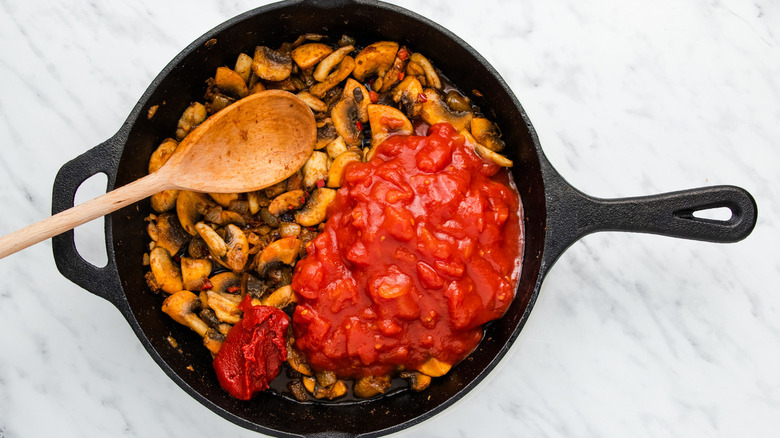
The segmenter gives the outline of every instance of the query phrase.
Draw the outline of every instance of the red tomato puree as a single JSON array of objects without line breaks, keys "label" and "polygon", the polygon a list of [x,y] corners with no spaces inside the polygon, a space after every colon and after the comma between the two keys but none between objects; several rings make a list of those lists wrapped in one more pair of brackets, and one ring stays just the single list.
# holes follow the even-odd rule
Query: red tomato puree
[{"label": "red tomato puree", "polygon": [[282,311],[273,307],[251,305],[251,298],[248,294],[238,307],[243,311],[243,317],[229,332],[213,362],[219,383],[229,394],[238,399],[248,400],[256,393],[268,389],[268,383],[278,375],[282,364],[287,357],[285,334],[289,324],[289,317]]},{"label": "red tomato puree", "polygon": [[299,301],[292,320],[296,344],[316,370],[332,370],[341,378],[391,374],[400,369],[417,369],[431,357],[450,365],[464,359],[482,339],[482,324],[502,316],[513,299],[519,272],[522,243],[521,207],[517,190],[509,187],[506,171],[479,158],[450,124],[431,125],[427,136],[393,136],[380,145],[371,162],[349,164],[342,185],[328,211],[329,217],[322,233],[307,246],[307,256],[296,264],[292,285]]}]

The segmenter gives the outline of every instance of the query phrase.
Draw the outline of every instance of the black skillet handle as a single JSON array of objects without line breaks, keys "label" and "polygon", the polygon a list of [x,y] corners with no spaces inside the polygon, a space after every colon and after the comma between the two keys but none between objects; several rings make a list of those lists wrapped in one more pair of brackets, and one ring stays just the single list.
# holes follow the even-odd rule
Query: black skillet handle
[{"label": "black skillet handle", "polygon": [[[648,196],[614,199],[602,199],[587,195],[572,187],[548,165],[546,169],[547,221],[547,242],[545,246],[545,263],[548,267],[574,242],[585,235],[600,231],[620,231],[648,233],[680,238],[720,243],[730,243],[739,241],[747,237],[755,227],[757,219],[757,206],[753,197],[744,189],[733,186],[712,186]],[[730,219],[722,220],[710,219],[694,216],[695,213],[716,208],[727,208],[731,213]]]},{"label": "black skillet handle", "polygon": [[[119,134],[91,149],[62,166],[54,181],[52,204],[52,215],[74,206],[75,194],[80,185],[88,178],[101,172],[108,176],[107,189],[114,187],[117,168],[124,143]],[[109,246],[110,239],[105,238],[108,261],[106,267],[98,267],[86,261],[78,252],[75,245],[73,229],[52,238],[55,263],[62,275],[83,288],[117,305],[119,301],[121,288],[112,250]],[[105,229],[106,237],[110,231],[108,218]]]}]

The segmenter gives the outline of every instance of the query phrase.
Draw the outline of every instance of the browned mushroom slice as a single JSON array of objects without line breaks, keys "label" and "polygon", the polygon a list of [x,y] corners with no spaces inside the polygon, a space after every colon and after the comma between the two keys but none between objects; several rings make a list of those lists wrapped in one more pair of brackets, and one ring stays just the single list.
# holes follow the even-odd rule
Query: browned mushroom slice
[{"label": "browned mushroom slice", "polygon": [[450,370],[452,365],[446,363],[439,360],[434,357],[430,357],[428,360],[418,367],[417,371],[429,376],[435,377],[439,377],[444,375]]},{"label": "browned mushroom slice", "polygon": [[430,384],[432,380],[430,376],[417,372],[401,372],[399,377],[406,379],[409,383],[409,388],[416,392],[419,392],[427,388]]},{"label": "browned mushroom slice", "polygon": [[179,192],[179,190],[171,189],[173,190],[166,190],[152,195],[150,199],[152,208],[157,212],[161,213],[166,212],[175,208]]},{"label": "browned mushroom slice", "polygon": [[325,112],[328,108],[327,104],[307,91],[302,91],[297,94],[297,97],[301,100],[314,111],[319,112]]},{"label": "browned mushroom slice", "polygon": [[311,87],[309,91],[312,95],[322,98],[326,93],[329,90],[337,85],[348,77],[355,67],[355,62],[353,58],[347,55],[341,62],[336,70],[326,77],[325,80]]},{"label": "browned mushroom slice", "polygon": [[500,134],[496,125],[486,118],[476,117],[471,120],[470,127],[471,134],[472,134],[478,143],[491,150],[497,152],[502,151],[506,144],[500,139]]},{"label": "browned mushroom slice", "polygon": [[211,254],[218,259],[222,258],[227,252],[227,246],[223,238],[210,226],[203,222],[199,222],[195,224],[195,228],[199,235],[205,242],[208,247]]},{"label": "browned mushroom slice", "polygon": [[243,80],[245,84],[248,83],[252,72],[252,65],[253,61],[252,57],[244,53],[240,53],[237,58],[234,70]]},{"label": "browned mushroom slice", "polygon": [[354,396],[361,398],[370,398],[385,393],[391,384],[391,380],[390,376],[368,376],[360,378],[356,381],[353,387]]},{"label": "browned mushroom slice", "polygon": [[206,299],[201,298],[203,305],[207,306],[213,310],[217,318],[222,322],[230,324],[236,324],[241,320],[242,312],[238,306],[242,300],[241,294],[221,293],[212,289],[201,293],[201,297],[205,296]]},{"label": "browned mushroom slice", "polygon": [[294,296],[292,288],[290,285],[286,285],[279,288],[270,294],[260,299],[260,305],[274,307],[282,309],[290,304],[294,301]]},{"label": "browned mushroom slice", "polygon": [[305,358],[301,352],[295,348],[295,342],[293,336],[288,336],[287,341],[287,347],[288,355],[287,362],[294,370],[305,376],[312,376],[314,373],[311,367],[305,360]]},{"label": "browned mushroom slice", "polygon": [[340,65],[350,52],[354,50],[354,46],[344,46],[326,56],[317,66],[313,73],[313,78],[319,82],[325,82],[328,77],[332,72],[335,69]]},{"label": "browned mushroom slice", "polygon": [[249,91],[245,80],[235,71],[227,67],[218,67],[214,76],[215,84],[219,89],[222,92],[230,96],[240,99],[248,95]]},{"label": "browned mushroom slice", "polygon": [[222,344],[226,338],[226,335],[222,333],[217,329],[213,329],[208,330],[206,334],[203,338],[203,342],[205,347],[212,353],[212,357],[216,355],[221,347]]},{"label": "browned mushroom slice", "polygon": [[240,295],[241,279],[238,274],[231,272],[220,272],[222,273],[216,274],[209,279],[211,286],[210,290],[222,294],[227,294]]},{"label": "browned mushroom slice", "polygon": [[395,89],[393,92],[392,97],[395,102],[399,102],[409,119],[418,117],[421,113],[422,109],[422,99],[424,99],[424,91],[421,83],[415,76],[407,76]]},{"label": "browned mushroom slice", "polygon": [[346,97],[340,100],[331,111],[331,119],[336,130],[348,146],[353,146],[357,147],[361,144],[362,136],[362,125],[359,119],[358,106],[354,98]]},{"label": "browned mushroom slice", "polygon": [[162,305],[162,311],[167,314],[175,321],[180,324],[185,325],[202,337],[209,331],[209,326],[201,319],[196,314],[201,305],[199,298],[191,292],[182,289],[166,298]]},{"label": "browned mushroom slice", "polygon": [[472,106],[470,100],[465,96],[455,90],[451,90],[446,93],[445,98],[445,103],[451,110],[461,112],[472,111]]},{"label": "browned mushroom slice", "polygon": [[159,214],[156,219],[148,224],[147,229],[150,237],[155,243],[157,247],[165,248],[171,254],[177,254],[184,244],[189,242],[191,237],[181,226],[176,216],[170,213]]},{"label": "browned mushroom slice", "polygon": [[316,399],[327,399],[332,400],[345,395],[347,391],[346,385],[342,380],[338,380],[333,385],[326,387],[321,386],[314,377],[304,376],[302,379],[305,387]]},{"label": "browned mushroom slice", "polygon": [[176,140],[182,140],[190,132],[207,118],[208,114],[205,106],[199,102],[195,102],[185,109],[181,117],[178,122],[176,133]]},{"label": "browned mushroom slice", "polygon": [[293,265],[299,253],[301,246],[301,241],[296,237],[291,236],[279,239],[271,243],[263,249],[256,258],[256,271],[263,277],[271,267],[279,263],[289,265]]},{"label": "browned mushroom slice", "polygon": [[326,146],[326,150],[328,157],[332,160],[336,159],[339,155],[348,150],[347,146],[342,137],[338,137]]},{"label": "browned mushroom slice", "polygon": [[328,171],[327,182],[327,186],[333,188],[337,188],[341,186],[342,182],[342,178],[347,165],[353,162],[361,162],[360,155],[356,152],[352,150],[348,150],[340,155],[332,162]]},{"label": "browned mushroom slice", "polygon": [[211,273],[212,265],[211,261],[204,259],[198,259],[186,257],[181,257],[181,270],[184,289],[192,291],[200,291]]},{"label": "browned mushroom slice", "polygon": [[315,66],[333,52],[333,49],[328,45],[320,43],[311,43],[298,46],[291,53],[292,58],[301,69],[306,70]]},{"label": "browned mushroom slice", "polygon": [[421,66],[424,72],[427,86],[437,89],[441,89],[442,85],[441,81],[433,66],[429,60],[420,53],[413,53],[411,56],[410,61]]},{"label": "browned mushroom slice", "polygon": [[401,48],[397,53],[389,70],[383,75],[380,84],[375,83],[376,89],[380,94],[388,91],[404,78],[404,73],[408,57],[408,52],[405,48]]},{"label": "browned mushroom slice", "polygon": [[268,207],[268,211],[273,215],[277,216],[290,211],[298,209],[305,204],[305,192],[300,189],[296,189],[281,194],[273,199]]},{"label": "browned mushroom slice", "polygon": [[289,53],[279,52],[264,46],[257,46],[255,50],[252,67],[254,74],[263,79],[269,81],[279,82],[288,78],[292,71],[292,59]]},{"label": "browned mushroom slice", "polygon": [[180,269],[173,261],[169,252],[165,249],[161,247],[155,247],[150,253],[150,269],[155,282],[159,287],[163,291],[170,294],[180,291],[184,288]]},{"label": "browned mushroom slice", "polygon": [[468,127],[473,116],[472,112],[458,112],[451,110],[442,99],[440,95],[433,89],[429,88],[424,91],[425,97],[425,101],[422,105],[421,117],[427,123],[431,125],[438,123],[450,123],[458,132]]},{"label": "browned mushroom slice", "polygon": [[315,149],[318,150],[325,148],[327,144],[334,140],[338,137],[338,133],[335,128],[330,117],[325,119],[317,123],[317,141],[315,145]]},{"label": "browned mushroom slice", "polygon": [[326,219],[327,215],[327,207],[335,198],[336,194],[335,190],[323,187],[315,189],[307,201],[303,209],[295,214],[295,220],[302,226],[308,227],[318,225]]},{"label": "browned mushroom slice", "polygon": [[363,123],[367,123],[368,119],[367,106],[371,103],[369,93],[365,86],[352,78],[348,78],[345,83],[342,93],[342,99],[350,98],[354,100],[357,106],[357,118]]},{"label": "browned mushroom slice", "polygon": [[216,203],[225,208],[228,208],[231,202],[240,198],[240,194],[236,193],[210,193],[209,195]]},{"label": "browned mushroom slice", "polygon": [[172,138],[168,138],[163,141],[155,150],[151,155],[148,166],[148,172],[151,173],[155,172],[167,162],[170,157],[175,151],[178,146],[178,142]]},{"label": "browned mushroom slice", "polygon": [[372,135],[371,148],[366,155],[366,161],[372,159],[376,149],[376,147],[392,135],[410,135],[414,132],[412,125],[408,118],[399,110],[387,105],[372,104],[368,106],[369,120]]},{"label": "browned mushroom slice", "polygon": [[182,227],[191,235],[196,236],[197,232],[194,225],[199,221],[208,208],[212,208],[216,205],[207,194],[181,190],[177,199],[176,206],[177,216]]},{"label": "browned mushroom slice", "polygon": [[239,228],[232,224],[228,224],[225,228],[225,239],[227,247],[226,262],[229,268],[237,272],[243,270],[248,260],[249,254],[249,245],[245,233]]},{"label": "browned mushroom slice", "polygon": [[474,152],[481,158],[486,161],[503,167],[512,167],[513,163],[511,160],[500,154],[484,146],[477,141],[468,130],[463,130],[459,133],[465,137],[466,144],[474,148]]},{"label": "browned mushroom slice", "polygon": [[324,181],[328,176],[328,167],[329,169],[328,156],[326,153],[319,151],[314,151],[302,168],[303,182],[303,186],[308,190],[310,190],[318,184],[318,181]]},{"label": "browned mushroom slice", "polygon": [[355,68],[352,75],[359,81],[364,81],[370,76],[377,73],[382,75],[390,69],[400,46],[395,42],[387,41],[381,41],[372,44],[363,49],[355,58]]}]

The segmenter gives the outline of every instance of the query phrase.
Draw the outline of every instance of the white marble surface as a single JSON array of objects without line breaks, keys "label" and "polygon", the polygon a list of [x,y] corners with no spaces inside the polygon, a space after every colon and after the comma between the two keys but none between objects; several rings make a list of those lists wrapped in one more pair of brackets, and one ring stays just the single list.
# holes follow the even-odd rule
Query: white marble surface
[{"label": "white marble surface", "polygon": [[[757,198],[759,223],[747,241],[726,245],[684,241],[654,236],[606,233],[589,236],[568,251],[549,274],[530,320],[498,372],[460,403],[398,437],[507,436],[562,437],[777,436],[780,425],[780,268],[778,257],[780,204],[780,4],[776,1],[539,1],[395,0],[449,28],[479,50],[506,79],[526,109],[553,164],[573,184],[587,193],[604,197],[632,196],[716,184],[742,185]],[[238,0],[224,2],[141,0],[126,2],[2,0],[0,4],[0,196],[5,214],[0,216],[0,234],[11,231],[49,214],[53,177],[62,164],[114,134],[152,79],[170,59],[195,38],[230,17],[264,3]],[[185,394],[149,359],[118,310],[59,276],[47,241],[0,262],[0,437],[187,436],[192,437],[257,436],[218,417]],[[102,260],[100,223],[78,230],[82,251],[92,260]],[[105,180],[87,183],[80,200],[98,194]]]}]

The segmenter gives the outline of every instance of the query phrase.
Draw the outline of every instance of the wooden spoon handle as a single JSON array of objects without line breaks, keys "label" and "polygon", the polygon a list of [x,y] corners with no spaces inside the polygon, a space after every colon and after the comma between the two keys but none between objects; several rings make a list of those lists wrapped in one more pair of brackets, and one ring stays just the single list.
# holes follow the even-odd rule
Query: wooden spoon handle
[{"label": "wooden spoon handle", "polygon": [[0,259],[90,221],[115,211],[152,195],[160,191],[171,188],[169,183],[158,173],[153,173],[91,200],[78,205],[45,219],[6,235],[0,238]]}]

